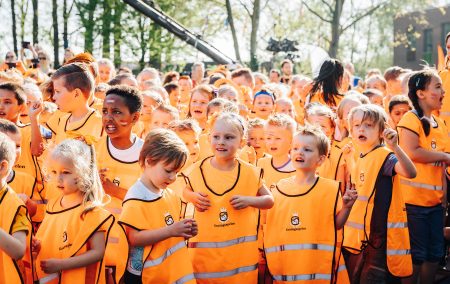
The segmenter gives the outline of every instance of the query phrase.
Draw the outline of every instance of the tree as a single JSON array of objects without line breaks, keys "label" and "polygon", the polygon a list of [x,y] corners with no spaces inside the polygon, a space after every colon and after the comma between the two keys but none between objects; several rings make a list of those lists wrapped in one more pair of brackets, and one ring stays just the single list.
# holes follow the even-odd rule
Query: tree
[{"label": "tree", "polygon": [[84,33],[84,47],[85,51],[91,53],[93,52],[94,36],[94,28],[96,27],[94,17],[95,10],[99,0],[88,0],[87,3],[82,3],[78,1],[74,1],[78,9],[81,23],[85,30]]},{"label": "tree", "polygon": [[32,0],[33,18],[33,42],[37,43],[39,40],[38,32],[39,28],[38,23],[38,0]]},{"label": "tree", "polygon": [[110,46],[111,48],[110,41],[110,36],[112,29],[111,30],[112,5],[111,0],[103,0],[103,5],[102,26],[102,31],[101,29],[102,37],[102,55],[105,59],[110,57]]},{"label": "tree", "polygon": [[236,29],[234,23],[233,12],[231,6],[231,0],[226,0],[227,18],[228,23],[230,26],[230,28],[232,35],[236,59],[238,62],[242,62],[240,55],[239,47],[239,43],[237,37]]},{"label": "tree", "polygon": [[120,66],[122,61],[121,56],[122,33],[122,15],[125,11],[126,7],[126,5],[123,1],[119,0],[114,0],[114,5],[113,7],[114,11],[113,24],[113,30],[114,52],[114,63],[116,66]]},{"label": "tree", "polygon": [[53,40],[54,60],[54,64],[55,68],[58,68],[60,64],[59,61],[59,35],[58,20],[58,16],[57,12],[58,8],[57,0],[52,0],[52,13],[53,33]]},{"label": "tree", "polygon": [[256,52],[257,44],[257,39],[261,9],[261,1],[259,0],[254,0],[253,3],[253,7],[250,12],[250,10],[245,3],[240,0],[241,5],[242,5],[247,13],[251,20],[251,24],[250,45],[250,68],[255,71],[259,68],[258,61]]},{"label": "tree", "polygon": [[17,41],[16,23],[15,5],[15,0],[10,0],[11,8],[12,27],[13,42],[14,50],[15,54],[18,54]]},{"label": "tree", "polygon": [[20,17],[20,35],[21,41],[25,41],[25,28],[26,18],[28,10],[28,1],[26,0],[21,0],[19,3]]}]

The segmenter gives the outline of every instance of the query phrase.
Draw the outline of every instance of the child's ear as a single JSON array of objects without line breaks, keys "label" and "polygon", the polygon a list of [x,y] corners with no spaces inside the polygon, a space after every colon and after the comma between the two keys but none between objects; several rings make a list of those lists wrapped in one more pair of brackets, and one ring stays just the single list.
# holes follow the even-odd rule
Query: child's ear
[{"label": "child's ear", "polygon": [[27,107],[25,101],[23,104],[19,105],[19,113],[21,113],[25,111],[26,107]]},{"label": "child's ear", "polygon": [[138,111],[138,112],[133,113],[132,118],[132,122],[133,124],[139,121],[139,119],[141,114],[142,113]]},{"label": "child's ear", "polygon": [[327,155],[320,155],[317,165],[318,167],[322,165],[325,161],[327,157]]},{"label": "child's ear", "polygon": [[247,141],[245,138],[242,138],[240,143],[240,147],[239,148],[241,149],[246,145]]},{"label": "child's ear", "polygon": [[9,162],[6,160],[2,160],[0,163],[0,177],[4,177],[8,175],[9,173]]},{"label": "child's ear", "polygon": [[417,90],[416,92],[417,96],[419,99],[423,99],[424,97],[423,91],[421,90]]}]

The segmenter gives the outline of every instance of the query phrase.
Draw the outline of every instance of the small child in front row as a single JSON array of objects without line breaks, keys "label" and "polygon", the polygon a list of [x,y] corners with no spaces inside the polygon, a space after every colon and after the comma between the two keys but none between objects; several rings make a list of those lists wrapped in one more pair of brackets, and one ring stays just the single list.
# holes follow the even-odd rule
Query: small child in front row
[{"label": "small child in front row", "polygon": [[104,266],[103,260],[109,231],[114,221],[113,215],[102,208],[105,197],[96,165],[94,148],[78,140],[72,139],[67,139],[58,144],[50,154],[47,167],[50,177],[49,181],[54,188],[58,190],[59,196],[49,201],[46,213],[33,242],[33,254],[37,255],[35,260],[37,276],[40,283],[68,283],[74,281],[81,283],[105,283]]},{"label": "small child in front row", "polygon": [[[402,194],[397,182],[398,175],[410,178],[416,176],[416,170],[413,163],[398,144],[397,132],[387,127],[387,118],[383,108],[372,104],[357,106],[349,114],[349,124],[353,144],[357,150],[356,160],[348,159],[352,183],[355,183],[358,194],[358,198],[351,211],[344,229],[343,253],[352,283],[390,283],[395,277],[406,277],[412,273],[412,264],[406,212]],[[383,139],[387,147],[382,143]]]},{"label": "small child in front row", "polygon": [[267,210],[267,218],[264,233],[264,249],[269,270],[276,284],[295,281],[317,283],[348,283],[348,276],[340,252],[343,235],[342,229],[357,197],[357,192],[349,187],[342,198],[339,183],[333,180],[317,176],[317,169],[327,158],[330,145],[329,140],[319,127],[308,126],[301,128],[294,137],[291,149],[291,158],[296,171],[295,176],[280,180],[271,190],[275,200],[274,208]]},{"label": "small child in front row", "polygon": [[195,219],[182,219],[182,204],[180,199],[168,186],[176,180],[177,173],[184,165],[188,156],[188,150],[183,141],[172,131],[164,129],[158,129],[150,131],[146,138],[139,157],[139,162],[143,170],[141,177],[128,191],[123,203],[123,210],[118,223],[124,228],[128,239],[129,249],[126,272],[123,281],[127,283],[195,283],[192,267],[186,247],[185,238],[194,237],[197,233],[197,225]]},{"label": "small child in front row", "polygon": [[258,231],[259,209],[267,209],[272,207],[273,199],[269,191],[262,182],[262,170],[252,165],[237,159],[237,151],[245,145],[246,123],[238,114],[224,112],[213,119],[209,140],[214,155],[198,162],[185,172],[187,186],[184,192],[184,197],[195,205],[195,218],[198,223],[199,234],[188,242],[188,249],[191,257],[197,283],[257,283],[258,269]]},{"label": "small child in front row", "polygon": [[[31,226],[31,222],[27,215],[27,210],[23,203],[13,190],[10,189],[7,184],[7,178],[14,164],[15,154],[15,146],[12,140],[8,138],[5,134],[0,133],[0,220],[0,283],[33,283],[32,273],[27,273],[23,270],[24,266],[23,261],[28,257],[24,257],[26,253],[32,231]],[[30,255],[27,259],[31,259]],[[29,267],[32,267],[30,262]]]}]

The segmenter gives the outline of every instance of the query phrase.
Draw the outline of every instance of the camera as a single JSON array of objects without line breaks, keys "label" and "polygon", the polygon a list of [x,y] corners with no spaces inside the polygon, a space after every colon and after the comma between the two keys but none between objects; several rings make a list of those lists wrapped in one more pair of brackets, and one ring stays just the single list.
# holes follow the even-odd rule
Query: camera
[{"label": "camera", "polygon": [[17,63],[15,62],[6,62],[7,65],[9,69],[16,68],[17,67]]},{"label": "camera", "polygon": [[29,48],[30,44],[32,44],[28,41],[23,41],[22,44],[22,48]]},{"label": "camera", "polygon": [[40,59],[35,58],[31,60],[31,68],[35,68],[34,69],[38,68],[38,65],[40,61],[38,60]]}]

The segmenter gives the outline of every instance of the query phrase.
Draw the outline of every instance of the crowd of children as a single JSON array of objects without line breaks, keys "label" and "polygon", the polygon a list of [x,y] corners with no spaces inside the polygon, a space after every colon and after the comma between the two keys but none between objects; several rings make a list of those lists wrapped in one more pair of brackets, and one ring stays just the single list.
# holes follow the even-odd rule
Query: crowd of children
[{"label": "crowd of children", "polygon": [[[127,67],[116,70],[108,59],[95,60],[90,54],[82,53],[69,57],[63,66],[49,73],[46,80],[37,81],[26,75],[25,70],[12,68],[0,73],[0,283],[420,283],[433,283],[440,263],[447,253],[445,244],[450,235],[446,228],[448,167],[450,163],[449,138],[450,96],[444,96],[445,91],[450,92],[450,54],[443,70],[426,69],[414,71],[392,66],[383,73],[376,69],[369,70],[364,80],[354,85],[351,64],[344,65],[337,59],[326,59],[315,79],[293,74],[293,64],[288,60],[282,61],[282,71],[271,70],[269,77],[242,67],[232,71],[222,65],[206,74],[202,63],[194,64],[191,78],[171,71],[164,75],[152,68],[145,68],[135,77]],[[445,42],[450,53],[450,33]]]}]

